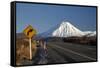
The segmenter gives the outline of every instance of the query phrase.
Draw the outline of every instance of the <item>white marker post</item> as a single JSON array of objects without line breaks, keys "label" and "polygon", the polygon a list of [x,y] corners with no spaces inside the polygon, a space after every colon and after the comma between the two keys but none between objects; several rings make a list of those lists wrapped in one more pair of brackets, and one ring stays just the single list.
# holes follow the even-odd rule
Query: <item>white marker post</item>
[{"label": "white marker post", "polygon": [[30,61],[32,58],[32,47],[31,49],[32,45],[31,42],[31,38],[29,38],[29,42],[30,52]]}]

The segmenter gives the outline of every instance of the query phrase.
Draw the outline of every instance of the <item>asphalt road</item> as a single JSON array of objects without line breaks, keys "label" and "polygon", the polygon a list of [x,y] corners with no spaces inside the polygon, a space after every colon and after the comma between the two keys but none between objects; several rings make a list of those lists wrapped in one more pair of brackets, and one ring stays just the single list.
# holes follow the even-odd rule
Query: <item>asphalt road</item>
[{"label": "asphalt road", "polygon": [[[77,44],[65,42],[64,43],[61,39],[57,38],[55,39],[58,40],[57,42],[52,40],[48,41],[47,44],[47,53],[44,55],[46,55],[45,59],[41,59],[39,56],[42,50],[39,50],[42,48],[37,47],[36,50],[36,54],[35,54],[32,52],[35,57],[33,56],[32,60],[29,60],[25,58],[22,58],[21,65],[35,65],[46,64],[44,65],[49,64],[55,64],[68,63],[72,63],[87,62],[92,62],[97,61],[97,50],[96,45],[87,45]],[[24,39],[25,43],[27,40],[27,42],[30,40]]]},{"label": "asphalt road", "polygon": [[48,64],[59,63],[66,63],[81,62],[85,62],[96,61],[96,55],[97,57],[96,48],[95,46],[83,45],[69,43],[59,42],[48,42],[47,45],[48,50],[47,55]]},{"label": "asphalt road", "polygon": [[57,42],[48,42],[47,45],[47,51],[45,60],[44,60],[40,63],[41,58],[40,60],[39,55],[39,51],[37,47],[37,51],[36,56],[31,62],[27,62],[28,64],[27,65],[31,64],[31,65],[46,64],[52,64],[67,63],[73,63],[86,62],[97,61],[97,56],[96,49],[97,51],[95,44],[94,46],[92,45],[93,46],[85,45],[75,44],[71,43]]}]

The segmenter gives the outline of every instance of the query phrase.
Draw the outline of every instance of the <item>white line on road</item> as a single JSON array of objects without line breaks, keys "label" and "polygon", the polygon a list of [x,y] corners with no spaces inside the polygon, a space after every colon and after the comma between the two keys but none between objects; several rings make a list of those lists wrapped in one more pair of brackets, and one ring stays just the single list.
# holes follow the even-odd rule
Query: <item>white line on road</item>
[{"label": "white line on road", "polygon": [[70,50],[66,48],[61,47],[56,45],[53,45],[56,47],[64,50],[71,53],[81,56],[85,58],[87,58],[91,60],[95,60],[94,61],[97,59],[84,55],[85,54],[81,54],[77,52]]}]

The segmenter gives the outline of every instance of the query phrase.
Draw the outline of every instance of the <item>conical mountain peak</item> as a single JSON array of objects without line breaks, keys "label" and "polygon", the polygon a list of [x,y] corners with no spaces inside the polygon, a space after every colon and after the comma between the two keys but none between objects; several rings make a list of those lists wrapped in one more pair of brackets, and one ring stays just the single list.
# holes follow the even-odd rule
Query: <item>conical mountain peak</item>
[{"label": "conical mountain peak", "polygon": [[69,22],[63,21],[65,22],[62,22],[60,26],[52,33],[53,36],[62,37],[77,36],[82,36],[83,34],[83,32],[81,31]]},{"label": "conical mountain peak", "polygon": [[72,24],[70,23],[72,22],[64,21],[62,23],[54,27],[54,28],[47,31],[39,35],[42,37],[69,37],[76,36],[81,37],[87,35],[92,36],[96,35],[96,32],[92,33],[94,32],[88,31],[82,31],[76,27]]},{"label": "conical mountain peak", "polygon": [[63,25],[71,25],[70,22],[64,21],[60,24]]}]

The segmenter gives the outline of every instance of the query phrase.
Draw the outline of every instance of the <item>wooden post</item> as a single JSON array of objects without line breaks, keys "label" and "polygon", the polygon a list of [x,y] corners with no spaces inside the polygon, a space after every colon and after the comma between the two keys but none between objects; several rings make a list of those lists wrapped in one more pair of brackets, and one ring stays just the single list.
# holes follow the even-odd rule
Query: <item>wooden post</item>
[{"label": "wooden post", "polygon": [[30,52],[30,61],[32,58],[32,47],[31,49],[32,45],[31,42],[31,38],[29,38],[29,42]]}]

